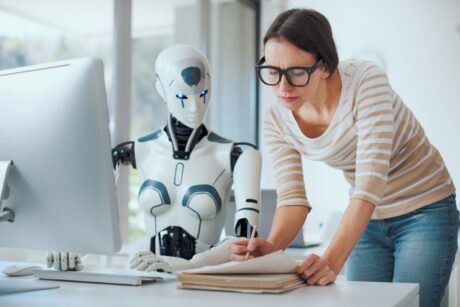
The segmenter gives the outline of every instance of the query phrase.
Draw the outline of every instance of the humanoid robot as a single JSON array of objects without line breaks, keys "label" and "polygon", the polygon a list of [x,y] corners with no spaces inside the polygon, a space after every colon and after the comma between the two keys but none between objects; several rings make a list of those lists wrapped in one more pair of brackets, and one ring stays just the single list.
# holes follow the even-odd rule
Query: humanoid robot
[{"label": "humanoid robot", "polygon": [[[218,248],[210,249],[218,243],[225,221],[226,208],[233,183],[236,208],[234,227],[236,237],[250,237],[253,228],[259,225],[261,156],[252,144],[244,143],[235,143],[212,132],[202,123],[210,102],[211,90],[210,70],[207,58],[198,50],[188,45],[175,45],[162,51],[156,61],[156,90],[166,103],[169,113],[167,124],[162,128],[133,142],[125,142],[115,147],[112,151],[114,167],[117,171],[121,165],[131,165],[136,168],[141,184],[138,197],[139,206],[145,214],[147,232],[151,235],[150,250],[136,254],[131,264],[138,269],[162,269],[169,271],[184,267],[195,267],[211,263],[215,264],[228,261],[228,251],[224,251],[223,246],[235,241],[235,237],[227,237]],[[48,265],[60,269],[54,258],[66,259],[70,256],[55,254],[48,255]],[[74,269],[83,268],[78,258],[71,263],[80,263]],[[164,256],[169,262],[162,261],[159,256]],[[72,269],[68,264],[65,268]],[[196,255],[206,251],[203,255]]]}]

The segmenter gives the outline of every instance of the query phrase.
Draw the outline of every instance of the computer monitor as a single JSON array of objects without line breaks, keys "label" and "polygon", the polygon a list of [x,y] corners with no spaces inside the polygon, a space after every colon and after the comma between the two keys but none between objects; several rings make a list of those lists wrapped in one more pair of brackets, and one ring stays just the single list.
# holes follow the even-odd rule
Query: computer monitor
[{"label": "computer monitor", "polygon": [[14,222],[0,221],[0,246],[33,249],[101,254],[111,254],[121,249],[115,183],[111,157],[111,148],[102,61],[90,57],[72,60],[0,71],[0,160],[5,170],[8,160],[13,162],[5,179],[7,187],[0,209],[9,208],[14,212]]}]

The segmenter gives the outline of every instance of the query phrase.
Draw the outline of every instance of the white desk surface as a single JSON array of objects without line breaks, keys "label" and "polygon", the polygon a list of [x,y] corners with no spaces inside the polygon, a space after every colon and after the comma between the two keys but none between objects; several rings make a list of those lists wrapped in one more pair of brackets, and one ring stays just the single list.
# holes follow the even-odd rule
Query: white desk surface
[{"label": "white desk surface", "polygon": [[329,242],[325,242],[317,246],[305,248],[289,248],[285,250],[285,253],[297,260],[302,260],[308,255],[312,253],[321,256],[324,252],[329,244]]},{"label": "white desk surface", "polygon": [[[327,306],[351,306],[355,307],[382,306],[418,306],[418,284],[379,283],[338,281],[334,284],[324,287],[306,287],[282,294],[246,294],[222,292],[177,289],[178,282],[173,280],[146,284],[142,286],[119,286],[115,285],[45,281],[49,283],[58,284],[61,288],[49,290],[10,294],[0,296],[0,306],[4,307],[15,306],[49,306],[83,306],[87,307],[96,306],[134,306],[138,307],[147,306],[152,306],[221,307],[250,306],[277,307],[290,306],[299,304],[318,307]],[[5,266],[12,263],[0,262],[0,271]],[[0,279],[7,278],[0,272]],[[22,277],[22,279],[34,279],[30,277]]]}]

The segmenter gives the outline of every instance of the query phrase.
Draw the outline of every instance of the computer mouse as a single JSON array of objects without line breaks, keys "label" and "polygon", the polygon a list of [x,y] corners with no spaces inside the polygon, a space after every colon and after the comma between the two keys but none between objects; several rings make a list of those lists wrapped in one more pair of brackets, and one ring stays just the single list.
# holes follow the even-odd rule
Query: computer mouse
[{"label": "computer mouse", "polygon": [[4,268],[2,272],[8,276],[12,277],[17,276],[23,276],[32,275],[34,270],[42,270],[42,267],[35,265],[12,265]]}]

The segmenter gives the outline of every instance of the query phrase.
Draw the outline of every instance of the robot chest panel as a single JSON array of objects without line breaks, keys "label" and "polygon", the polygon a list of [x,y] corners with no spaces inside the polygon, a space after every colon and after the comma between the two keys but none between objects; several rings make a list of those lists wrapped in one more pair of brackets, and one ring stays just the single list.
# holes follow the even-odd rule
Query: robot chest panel
[{"label": "robot chest panel", "polygon": [[151,205],[150,213],[155,216],[159,216],[165,214],[170,211],[175,211],[179,210],[198,217],[203,220],[212,219],[216,217],[222,209],[231,180],[231,173],[227,166],[218,158],[210,156],[202,155],[199,157],[188,160],[160,159],[155,162],[150,164],[148,169],[144,168],[144,181],[141,186],[140,197],[143,192],[148,190],[153,200]]}]

